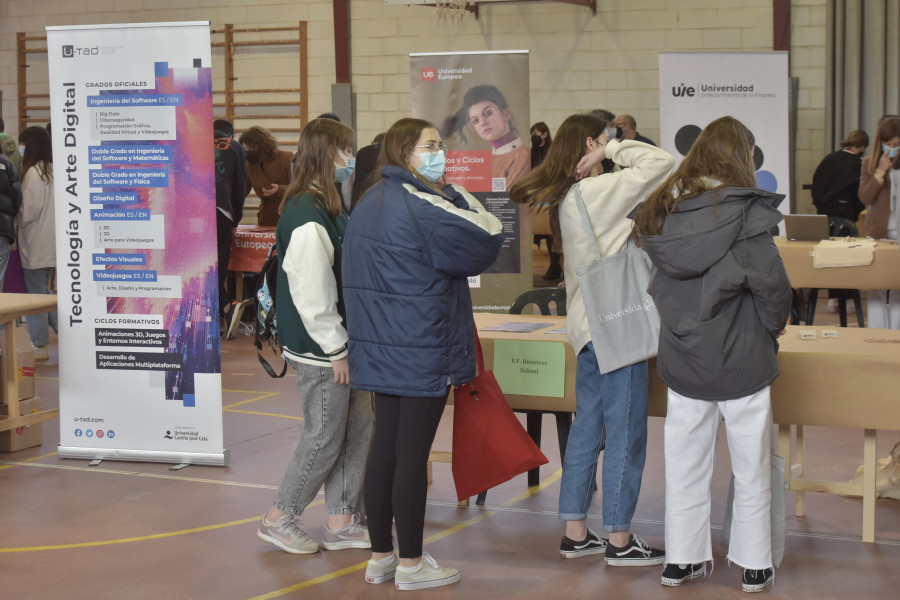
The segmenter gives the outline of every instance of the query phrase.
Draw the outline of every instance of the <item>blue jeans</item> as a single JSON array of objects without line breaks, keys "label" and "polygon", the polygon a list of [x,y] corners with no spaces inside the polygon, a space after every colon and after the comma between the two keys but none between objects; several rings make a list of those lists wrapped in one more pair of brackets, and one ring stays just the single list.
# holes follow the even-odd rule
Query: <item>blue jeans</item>
[{"label": "blue jeans", "polygon": [[559,505],[559,519],[569,521],[584,520],[591,505],[599,455],[605,432],[605,445],[602,476],[603,528],[606,532],[629,531],[639,494],[646,454],[648,397],[648,371],[647,360],[604,374],[600,373],[592,343],[588,344],[578,355],[576,375],[576,414],[569,436],[564,459]]},{"label": "blue jeans", "polygon": [[[48,326],[58,333],[57,311],[34,315],[30,315],[25,319],[32,343],[36,347],[46,347],[49,342],[49,331]],[[34,269],[23,269],[26,288],[29,294],[53,294],[49,287],[50,278],[55,270],[52,266]]]},{"label": "blue jeans", "polygon": [[299,516],[315,498],[324,483],[326,511],[328,515],[363,513],[361,503],[365,470],[373,429],[373,411],[371,393],[334,383],[334,369],[287,360],[297,371],[297,384],[302,406],[304,419],[297,444],[291,456],[273,503],[276,508],[284,512]]}]

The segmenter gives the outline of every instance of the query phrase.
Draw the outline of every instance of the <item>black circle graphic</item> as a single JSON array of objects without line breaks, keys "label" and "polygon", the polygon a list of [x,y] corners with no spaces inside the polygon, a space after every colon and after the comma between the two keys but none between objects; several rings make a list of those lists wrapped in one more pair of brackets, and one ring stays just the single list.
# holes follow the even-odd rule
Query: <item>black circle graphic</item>
[{"label": "black circle graphic", "polygon": [[701,128],[695,125],[690,124],[682,127],[678,130],[675,136],[675,145],[678,152],[684,156],[688,154],[693,144],[702,131]]},{"label": "black circle graphic", "polygon": [[762,150],[758,146],[754,146],[754,150],[753,157],[755,165],[755,169],[759,170],[763,164],[764,160],[764,155]]}]

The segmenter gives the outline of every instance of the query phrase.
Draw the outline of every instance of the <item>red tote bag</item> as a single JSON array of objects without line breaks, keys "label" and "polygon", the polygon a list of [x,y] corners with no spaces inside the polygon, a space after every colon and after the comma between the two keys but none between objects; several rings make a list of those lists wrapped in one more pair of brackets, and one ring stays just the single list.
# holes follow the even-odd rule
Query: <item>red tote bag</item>
[{"label": "red tote bag", "polygon": [[478,374],[472,382],[455,388],[452,457],[452,471],[459,501],[505,482],[515,476],[550,462],[531,439],[510,407],[493,373],[485,370],[481,345],[476,330],[475,334]]}]

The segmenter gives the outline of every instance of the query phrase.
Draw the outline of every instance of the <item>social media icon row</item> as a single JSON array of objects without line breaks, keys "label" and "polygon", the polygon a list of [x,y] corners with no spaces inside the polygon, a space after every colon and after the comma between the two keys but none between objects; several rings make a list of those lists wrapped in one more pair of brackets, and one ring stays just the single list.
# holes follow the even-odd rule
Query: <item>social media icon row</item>
[{"label": "social media icon row", "polygon": [[96,435],[97,438],[103,438],[104,436],[110,439],[115,438],[115,432],[112,430],[96,430],[88,429],[84,431],[80,429],[75,429],[74,433],[75,437],[80,437],[84,436],[88,438],[92,438]]}]

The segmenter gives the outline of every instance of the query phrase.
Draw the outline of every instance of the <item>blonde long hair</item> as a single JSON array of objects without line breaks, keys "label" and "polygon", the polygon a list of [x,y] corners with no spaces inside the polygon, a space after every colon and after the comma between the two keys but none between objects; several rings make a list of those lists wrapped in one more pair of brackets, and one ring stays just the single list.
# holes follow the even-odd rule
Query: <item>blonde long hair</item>
[{"label": "blonde long hair", "polygon": [[724,116],[709,123],[696,140],[685,158],[666,180],[642,203],[634,219],[636,232],[642,235],[658,235],[666,218],[682,200],[696,196],[708,190],[726,187],[757,187],[753,155],[755,142],[752,132],[740,121],[730,116]]},{"label": "blonde long hair", "polygon": [[330,217],[335,219],[340,213],[343,206],[341,198],[334,184],[335,166],[334,159],[337,149],[342,149],[352,144],[355,136],[353,130],[345,124],[325,118],[311,120],[302,131],[298,145],[298,154],[292,179],[285,191],[278,213],[283,214],[288,201],[298,195],[311,191],[320,202]]}]

